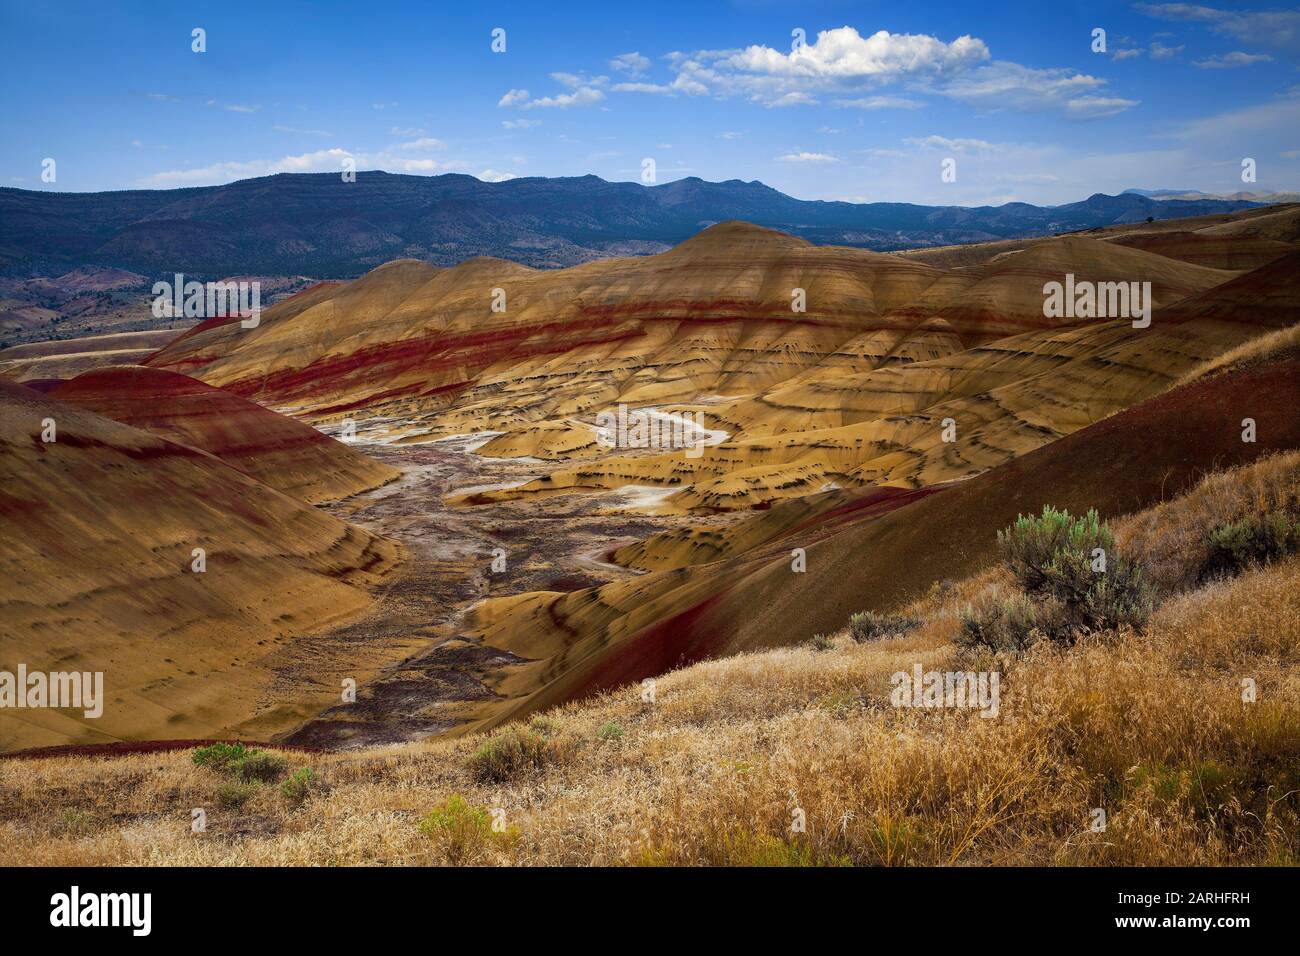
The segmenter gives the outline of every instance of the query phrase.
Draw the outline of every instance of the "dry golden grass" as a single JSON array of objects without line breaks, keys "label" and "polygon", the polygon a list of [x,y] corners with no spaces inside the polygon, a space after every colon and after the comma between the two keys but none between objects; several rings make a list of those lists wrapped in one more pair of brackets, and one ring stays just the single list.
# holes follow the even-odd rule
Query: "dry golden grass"
[{"label": "dry golden grass", "polygon": [[[290,766],[312,766],[316,782],[301,805],[265,785],[237,810],[219,807],[220,775],[192,764],[188,751],[107,759],[0,760],[0,864],[487,864],[1220,865],[1295,864],[1300,858],[1300,556],[1173,596],[1156,611],[1146,632],[1093,635],[1071,649],[1041,643],[1020,657],[996,659],[954,646],[960,611],[982,589],[1010,586],[1000,569],[940,587],[906,610],[926,621],[904,637],[857,645],[841,632],[826,651],[803,646],[705,663],[659,677],[651,703],[637,687],[553,710],[512,731],[546,754],[538,768],[529,755],[499,783],[473,757],[485,738],[473,737],[341,754],[290,754]],[[1300,454],[1209,479],[1187,496],[1123,523],[1120,537],[1143,554],[1184,545],[1206,521],[1293,487]],[[890,675],[920,662],[925,669],[1000,669],[1002,676],[1001,716],[987,720],[972,710],[901,711],[890,705]],[[207,809],[208,832],[190,833],[190,810]],[[790,832],[795,807],[806,813],[807,832]],[[1108,814],[1105,832],[1090,829],[1094,807]],[[490,810],[504,810],[502,832],[492,830]],[[1257,700],[1242,700],[1245,679],[1255,682]]]},{"label": "dry golden grass", "polygon": [[1263,334],[1249,340],[1189,370],[1171,385],[1171,389],[1245,365],[1263,361],[1300,346],[1300,323]]},{"label": "dry golden grass", "polygon": [[1249,466],[1208,475],[1187,493],[1117,522],[1115,529],[1117,546],[1141,562],[1152,582],[1167,591],[1195,584],[1198,570],[1204,566],[1210,555],[1208,536],[1216,527],[1253,515],[1284,513],[1300,521],[1300,451],[1268,456]]}]

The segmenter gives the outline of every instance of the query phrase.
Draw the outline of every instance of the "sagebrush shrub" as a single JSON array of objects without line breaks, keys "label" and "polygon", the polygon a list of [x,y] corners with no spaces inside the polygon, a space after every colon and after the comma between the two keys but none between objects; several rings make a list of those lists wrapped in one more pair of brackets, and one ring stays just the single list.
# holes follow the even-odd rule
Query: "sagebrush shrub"
[{"label": "sagebrush shrub", "polygon": [[492,783],[505,782],[523,773],[541,769],[547,762],[550,750],[547,741],[533,731],[517,725],[512,725],[482,744],[469,759],[468,767],[479,782]]},{"label": "sagebrush shrub", "polygon": [[432,809],[420,820],[419,829],[439,847],[452,865],[460,865],[474,861],[483,851],[494,845],[508,846],[519,838],[518,828],[514,827],[498,831],[493,828],[492,815],[486,808],[469,804],[463,797],[453,794]]},{"label": "sagebrush shrub", "polygon": [[856,612],[850,617],[849,626],[850,634],[854,641],[860,643],[903,634],[921,625],[922,621],[918,618],[894,614],[880,614],[870,611]]},{"label": "sagebrush shrub", "polygon": [[1277,511],[1261,515],[1248,515],[1238,521],[1225,522],[1212,530],[1208,536],[1208,555],[1200,575],[1202,580],[1227,574],[1236,574],[1253,564],[1270,562],[1300,549],[1300,522],[1293,521],[1286,512]]},{"label": "sagebrush shrub", "polygon": [[1021,516],[997,538],[1006,565],[1027,595],[1049,602],[1060,602],[1060,621],[1048,620],[1040,613],[1040,632],[1057,640],[1072,640],[1077,633],[1126,627],[1141,628],[1151,613],[1151,598],[1139,565],[1116,551],[1113,535],[1094,509],[1077,519],[1065,511],[1045,506],[1040,517]]},{"label": "sagebrush shrub", "polygon": [[1005,598],[995,593],[988,593],[961,612],[957,643],[965,647],[983,647],[995,651],[1022,651],[1044,636],[1052,636],[1054,621],[1041,620],[1033,602],[1021,593]]}]

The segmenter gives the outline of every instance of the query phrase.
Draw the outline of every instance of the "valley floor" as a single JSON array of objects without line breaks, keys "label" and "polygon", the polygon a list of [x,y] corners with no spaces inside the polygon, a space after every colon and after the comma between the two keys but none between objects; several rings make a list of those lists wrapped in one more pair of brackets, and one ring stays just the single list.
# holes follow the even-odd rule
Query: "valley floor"
[{"label": "valley floor", "polygon": [[286,645],[272,665],[278,678],[266,705],[320,685],[340,686],[346,665],[322,674],[320,649],[357,643],[421,648],[358,689],[357,704],[331,708],[295,731],[276,739],[292,745],[338,749],[414,740],[454,730],[466,722],[466,711],[494,702],[496,676],[523,658],[485,645],[459,629],[465,610],[482,599],[538,591],[571,591],[642,573],[610,562],[613,550],[665,529],[692,526],[706,521],[698,516],[653,514],[654,495],[640,489],[540,497],[524,501],[496,501],[470,506],[449,506],[443,499],[449,494],[513,484],[557,468],[561,463],[485,457],[472,452],[485,439],[471,436],[431,442],[358,445],[367,455],[402,471],[400,480],[326,507],[338,516],[402,544],[405,562],[365,617],[341,627],[300,638]]}]

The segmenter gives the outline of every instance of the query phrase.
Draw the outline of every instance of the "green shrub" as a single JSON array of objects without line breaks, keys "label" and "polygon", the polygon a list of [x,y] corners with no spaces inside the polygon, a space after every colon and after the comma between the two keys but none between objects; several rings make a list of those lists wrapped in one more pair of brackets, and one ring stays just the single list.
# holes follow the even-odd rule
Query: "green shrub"
[{"label": "green shrub", "polygon": [[[1072,518],[1069,513],[1045,506],[1041,517],[1021,516],[997,538],[1005,563],[1025,593],[1049,604],[1051,615],[1038,614],[1038,629],[1042,635],[1058,640],[1071,641],[1080,632],[1106,630],[1124,626],[1142,628],[1151,612],[1151,597],[1139,566],[1116,551],[1113,536],[1094,509],[1081,518]],[[1098,553],[1105,562],[1104,570],[1093,569]],[[1059,614],[1051,602],[1059,602]]]},{"label": "green shrub", "polygon": [[602,740],[614,740],[621,739],[623,735],[623,731],[620,725],[614,722],[608,722],[601,725],[597,731],[597,737]]},{"label": "green shrub", "polygon": [[812,648],[817,651],[828,651],[834,649],[834,644],[831,638],[825,634],[817,633],[810,639],[809,643]]},{"label": "green shrub", "polygon": [[232,761],[228,764],[228,770],[235,778],[244,781],[273,782],[283,774],[287,766],[287,762],[284,758],[255,749],[248,752],[243,758]]},{"label": "green shrub", "polygon": [[468,766],[477,780],[486,783],[501,783],[511,779],[522,773],[539,770],[546,764],[549,754],[548,744],[542,737],[528,729],[516,725],[512,725],[482,744],[469,759]]},{"label": "green shrub", "polygon": [[243,759],[249,752],[242,743],[229,744],[221,742],[197,748],[192,755],[193,764],[224,772],[232,762]]},{"label": "green shrub", "polygon": [[281,783],[281,792],[285,799],[294,804],[301,804],[309,794],[314,777],[313,771],[309,768],[304,767],[295,771]]},{"label": "green shrub", "polygon": [[1046,635],[1044,628],[1049,632],[1054,631],[1053,622],[1042,621],[1032,601],[1023,595],[1016,595],[1005,599],[993,594],[988,594],[961,612],[957,643],[965,647],[981,647],[996,651],[1021,651]]},{"label": "green shrub", "polygon": [[916,628],[922,624],[922,619],[907,616],[890,614],[880,614],[870,611],[854,613],[850,618],[849,625],[850,634],[854,641],[860,643],[900,635]]},{"label": "green shrub", "polygon": [[226,773],[238,780],[246,782],[253,781],[271,782],[278,778],[287,766],[283,758],[269,754],[259,749],[248,749],[241,743],[230,744],[217,743],[195,749],[192,759],[195,764],[219,772]]},{"label": "green shrub", "polygon": [[1221,524],[1210,532],[1207,543],[1209,555],[1200,573],[1201,580],[1226,575],[1236,574],[1253,564],[1270,562],[1300,549],[1300,523],[1294,522],[1286,512],[1275,512],[1258,515],[1249,515],[1238,521]]},{"label": "green shrub", "polygon": [[451,795],[422,818],[418,829],[438,845],[453,866],[473,861],[482,850],[492,846],[509,846],[519,839],[519,831],[514,826],[500,832],[493,830],[491,813],[485,808],[471,805],[459,795]]}]

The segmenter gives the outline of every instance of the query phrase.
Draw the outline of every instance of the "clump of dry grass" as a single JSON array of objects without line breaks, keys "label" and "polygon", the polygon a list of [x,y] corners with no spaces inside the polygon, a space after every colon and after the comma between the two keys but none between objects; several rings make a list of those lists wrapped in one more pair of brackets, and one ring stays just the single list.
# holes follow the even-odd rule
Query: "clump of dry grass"
[{"label": "clump of dry grass", "polygon": [[[825,652],[799,646],[699,664],[658,677],[654,704],[642,700],[638,686],[559,708],[490,738],[520,743],[506,773],[483,773],[476,755],[489,739],[477,736],[346,753],[294,755],[314,776],[300,802],[261,786],[240,807],[223,809],[216,803],[220,777],[194,766],[186,753],[0,761],[0,864],[622,864],[639,865],[1296,864],[1300,855],[1300,556],[1174,594],[1154,612],[1145,631],[1091,634],[1071,648],[1042,642],[1021,653],[1001,655],[956,647],[961,610],[983,591],[1013,586],[999,568],[940,588],[899,613],[923,622],[902,636],[857,644],[843,632]],[[1282,486],[1280,459],[1254,465],[1259,474],[1222,476],[1118,527],[1145,559],[1195,540],[1206,523],[1244,507],[1231,499]],[[1000,716],[988,720],[974,710],[912,710],[890,705],[891,677],[918,664],[927,670],[996,669],[1003,675]],[[190,833],[190,809],[208,808],[208,832]],[[1105,812],[1105,830],[1092,829],[1098,808]]]}]

